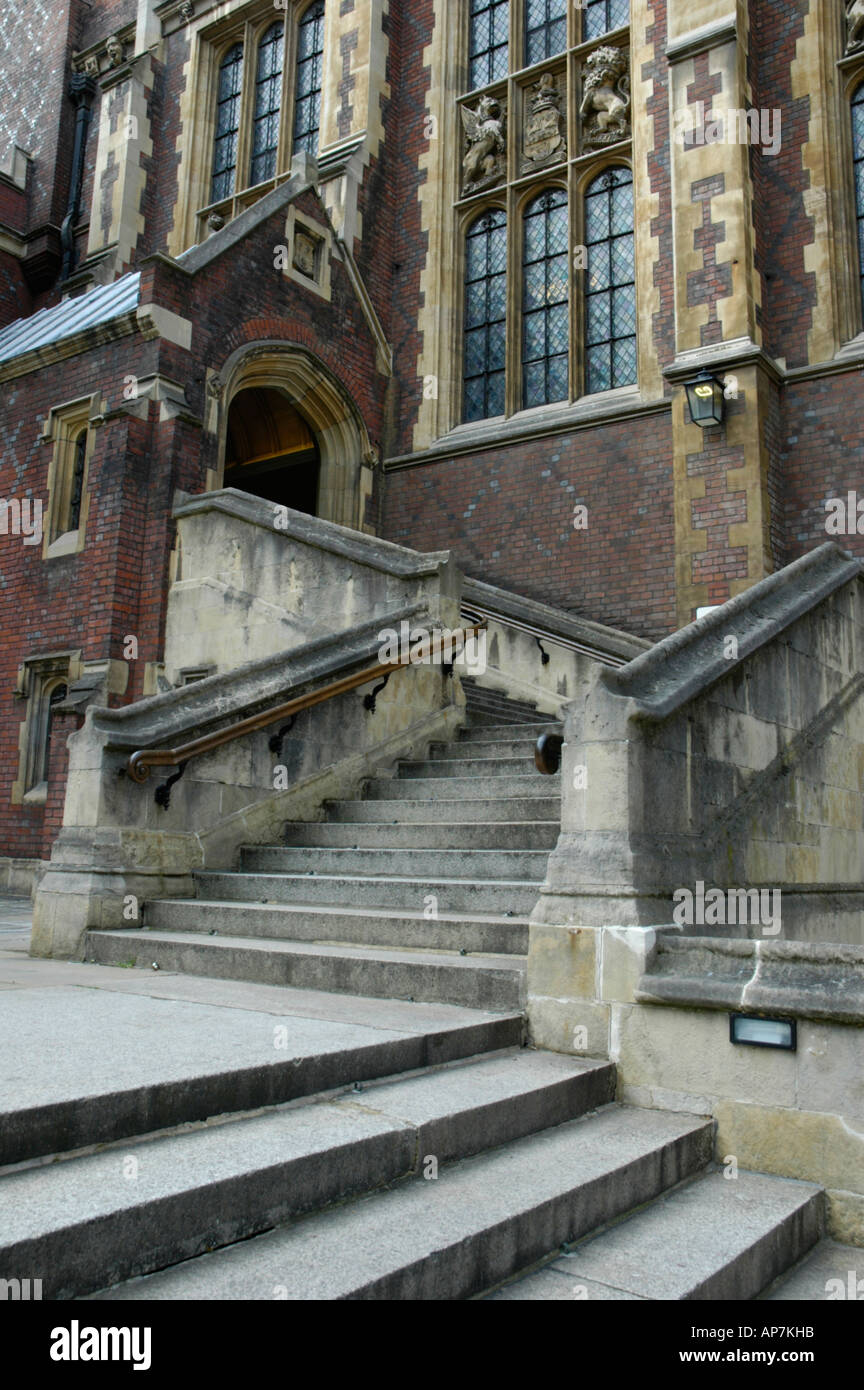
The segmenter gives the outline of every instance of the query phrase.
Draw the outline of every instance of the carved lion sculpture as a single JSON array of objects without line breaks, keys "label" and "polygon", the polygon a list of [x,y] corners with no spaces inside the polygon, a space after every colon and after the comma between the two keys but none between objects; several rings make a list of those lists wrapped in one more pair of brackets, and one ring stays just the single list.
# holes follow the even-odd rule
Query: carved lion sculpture
[{"label": "carved lion sculpture", "polygon": [[631,103],[626,55],[620,48],[602,47],[593,52],[587,60],[583,72],[584,95],[580,111],[583,121],[590,121],[591,135],[602,139],[621,138],[627,135]]},{"label": "carved lion sculpture", "polygon": [[475,112],[466,107],[461,108],[463,121],[469,145],[463,164],[465,186],[470,187],[497,175],[500,157],[505,152],[504,117],[500,103],[493,98],[481,97]]},{"label": "carved lion sculpture", "polygon": [[851,50],[864,44],[864,0],[852,0],[847,5],[847,48]]}]

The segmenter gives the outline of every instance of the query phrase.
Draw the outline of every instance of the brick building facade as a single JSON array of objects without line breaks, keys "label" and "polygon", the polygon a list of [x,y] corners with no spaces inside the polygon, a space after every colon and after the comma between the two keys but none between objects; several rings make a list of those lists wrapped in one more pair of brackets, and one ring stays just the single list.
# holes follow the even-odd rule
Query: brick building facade
[{"label": "brick building facade", "polygon": [[[0,77],[0,498],[5,503],[0,541],[0,857],[44,861],[62,816],[64,737],[90,702],[123,703],[158,691],[167,590],[180,565],[171,513],[178,495],[236,486],[416,549],[449,549],[468,575],[654,640],[824,541],[827,501],[863,491],[859,405],[864,354],[859,236],[864,217],[864,33],[840,1],[592,0],[579,8],[558,0],[122,0],[20,6],[8,21]],[[690,421],[685,384],[705,370],[723,386],[724,423],[704,430]],[[856,516],[847,516],[843,544],[864,555]]]}]

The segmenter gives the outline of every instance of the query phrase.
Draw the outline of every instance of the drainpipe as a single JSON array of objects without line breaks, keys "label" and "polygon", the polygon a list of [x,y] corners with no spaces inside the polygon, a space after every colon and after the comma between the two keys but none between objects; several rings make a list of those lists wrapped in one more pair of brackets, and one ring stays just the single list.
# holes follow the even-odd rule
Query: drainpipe
[{"label": "drainpipe", "polygon": [[61,244],[63,252],[61,279],[65,280],[71,274],[75,264],[74,226],[78,218],[83,175],[87,132],[91,117],[91,104],[95,91],[95,81],[85,73],[75,73],[71,76],[68,92],[70,98],[77,108],[71,179],[67,209],[61,228]]}]

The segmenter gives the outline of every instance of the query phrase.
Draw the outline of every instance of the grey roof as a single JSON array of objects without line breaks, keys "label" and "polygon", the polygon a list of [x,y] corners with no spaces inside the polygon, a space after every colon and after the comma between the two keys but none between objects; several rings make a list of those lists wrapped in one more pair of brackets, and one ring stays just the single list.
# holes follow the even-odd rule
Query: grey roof
[{"label": "grey roof", "polygon": [[74,335],[87,328],[107,322],[129,312],[137,306],[139,297],[140,271],[125,275],[111,284],[94,288],[82,296],[71,298],[54,307],[44,309],[29,317],[17,320],[0,330],[0,363]]}]

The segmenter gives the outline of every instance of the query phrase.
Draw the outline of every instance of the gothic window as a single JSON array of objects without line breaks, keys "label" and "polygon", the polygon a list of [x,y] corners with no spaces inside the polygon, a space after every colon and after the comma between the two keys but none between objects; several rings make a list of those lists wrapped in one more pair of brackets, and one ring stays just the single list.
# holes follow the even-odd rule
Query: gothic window
[{"label": "gothic window", "polygon": [[543,192],[529,203],[524,215],[523,242],[523,311],[522,315],[523,343],[522,361],[523,405],[527,408],[567,399],[569,392],[569,234],[567,193],[562,188]]},{"label": "gothic window", "polygon": [[481,215],[470,227],[466,241],[465,343],[464,366],[464,420],[474,421],[503,414],[505,409],[507,224],[505,213],[498,208]]},{"label": "gothic window", "polygon": [[458,100],[461,143],[455,210],[463,239],[462,282],[463,348],[461,404],[448,392],[436,416],[437,429],[550,406],[566,406],[585,396],[637,383],[637,350],[633,185],[630,167],[629,45],[623,35],[611,43],[608,34],[628,24],[628,0],[576,5],[565,0],[513,0],[513,4],[468,0],[468,89]]},{"label": "gothic window", "polygon": [[314,157],[318,149],[323,71],[325,5],[322,0],[318,0],[304,12],[298,27],[298,40],[294,118],[294,151],[304,150]]},{"label": "gothic window", "polygon": [[74,442],[74,455],[73,459],[68,516],[64,530],[69,531],[77,531],[80,521],[82,496],[87,447],[87,429],[80,432]]},{"label": "gothic window", "polygon": [[243,74],[243,44],[237,43],[232,46],[224,56],[219,66],[217,96],[216,127],[211,194],[211,201],[216,202],[228,197],[234,190],[240,123],[240,104]]},{"label": "gothic window", "polygon": [[567,45],[567,0],[524,0],[525,10],[525,63],[529,66],[564,52]]},{"label": "gothic window", "polygon": [[62,682],[53,686],[43,696],[43,719],[41,743],[41,766],[39,782],[48,782],[50,765],[53,713],[55,706],[67,698],[67,685]]},{"label": "gothic window", "polygon": [[509,0],[470,0],[470,30],[469,49],[470,77],[469,86],[474,89],[506,78],[508,71],[509,27]]},{"label": "gothic window", "polygon": [[862,295],[862,303],[864,303],[864,81],[855,90],[852,102],[852,121],[853,155],[858,242],[858,264]]},{"label": "gothic window", "polygon": [[259,43],[254,103],[251,170],[249,182],[252,187],[272,178],[276,173],[281,103],[283,39],[285,26],[278,20],[266,30]]},{"label": "gothic window", "polygon": [[629,0],[589,0],[584,9],[583,41],[587,42],[600,37],[629,23]]},{"label": "gothic window", "polygon": [[632,173],[627,169],[616,166],[605,171],[591,182],[585,195],[585,243],[587,252],[585,306],[586,392],[599,392],[634,383],[636,379],[636,318]]}]

